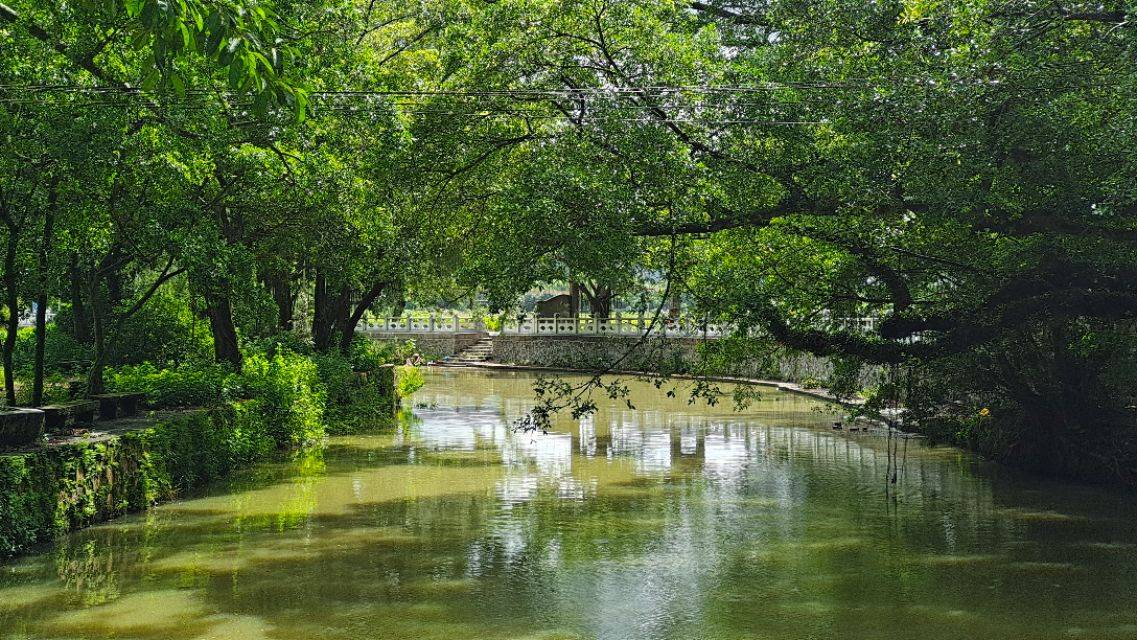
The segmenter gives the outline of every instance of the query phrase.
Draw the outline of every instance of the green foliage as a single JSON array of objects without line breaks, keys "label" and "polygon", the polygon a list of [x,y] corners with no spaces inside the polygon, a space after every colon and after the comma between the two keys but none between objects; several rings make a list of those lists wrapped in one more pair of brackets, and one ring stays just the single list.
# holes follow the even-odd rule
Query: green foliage
[{"label": "green foliage", "polygon": [[245,342],[245,351],[250,354],[263,353],[272,356],[280,352],[289,352],[297,354],[312,355],[316,353],[309,338],[293,331],[294,332],[277,332],[269,335],[252,338]]},{"label": "green foliage", "polygon": [[108,355],[108,364],[138,364],[144,362],[153,362],[163,366],[194,359],[203,360],[212,356],[212,346],[208,323],[196,317],[184,298],[168,290],[154,296],[139,311],[124,322],[118,332],[113,335]]},{"label": "green foliage", "polygon": [[[76,373],[82,371],[85,363],[89,363],[92,355],[91,348],[76,341],[69,333],[62,331],[56,323],[48,323],[46,332],[44,362],[45,371],[50,374]],[[13,359],[18,374],[25,377],[30,377],[32,371],[34,358],[35,334],[33,328],[22,328],[18,333]]]},{"label": "green foliage", "polygon": [[146,394],[146,402],[151,407],[160,409],[211,406],[221,401],[228,373],[224,367],[211,363],[187,362],[170,368],[160,368],[151,363],[130,365],[109,369],[107,373],[107,388],[113,392],[141,392]]},{"label": "green foliage", "polygon": [[327,402],[330,407],[348,404],[352,402],[355,394],[355,388],[353,376],[353,365],[351,360],[342,356],[339,352],[335,351],[327,354],[318,354],[312,357],[316,365],[319,377],[324,386]]},{"label": "green foliage", "polygon": [[0,557],[11,555],[47,538],[55,528],[56,501],[60,498],[53,491],[57,476],[54,464],[49,464],[43,457],[28,455],[0,456]]},{"label": "green foliage", "polygon": [[372,371],[385,364],[402,364],[416,352],[417,348],[414,340],[409,340],[399,343],[381,342],[358,335],[352,343],[350,359],[354,370],[359,371]]},{"label": "green foliage", "polygon": [[396,393],[398,398],[407,398],[420,389],[425,385],[425,376],[421,368],[416,366],[399,366],[396,371]]},{"label": "green foliage", "polygon": [[256,414],[272,425],[272,438],[280,446],[296,446],[319,439],[322,435],[323,411],[328,404],[350,402],[352,373],[348,360],[335,354],[312,356],[301,355],[282,347],[272,349],[272,355],[248,352],[241,373],[234,373],[225,367],[211,363],[189,362],[171,368],[160,368],[150,363],[112,368],[107,372],[108,388],[116,392],[132,391],[145,393],[149,405],[154,408],[177,408],[211,406],[226,400],[242,402],[242,413]]},{"label": "green foliage", "polygon": [[863,363],[857,357],[848,356],[831,358],[832,369],[823,386],[829,390],[834,396],[843,400],[848,400],[858,397],[863,391],[860,379]]},{"label": "green foliage", "polygon": [[59,446],[26,454],[0,456],[0,557],[11,555],[58,534],[172,499],[240,467],[266,458],[275,451],[273,413],[259,410],[253,402],[237,403],[159,420],[152,428],[128,433],[105,442]]},{"label": "green foliage", "polygon": [[500,332],[507,314],[506,312],[495,314],[487,314],[482,316],[483,323],[487,331],[496,332]]},{"label": "green foliage", "polygon": [[278,447],[299,446],[319,440],[324,434],[324,412],[327,395],[320,380],[317,364],[310,358],[290,352],[281,351],[271,356],[257,354],[247,358],[241,373],[229,376],[225,381],[225,397],[246,400],[257,403],[251,411],[257,413],[268,425],[269,433]]}]

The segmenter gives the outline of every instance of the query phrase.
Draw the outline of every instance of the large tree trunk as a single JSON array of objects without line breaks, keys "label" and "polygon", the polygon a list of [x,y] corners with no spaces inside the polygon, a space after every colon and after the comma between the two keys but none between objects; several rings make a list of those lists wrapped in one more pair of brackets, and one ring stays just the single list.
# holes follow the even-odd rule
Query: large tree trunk
[{"label": "large tree trunk", "polygon": [[291,278],[287,272],[275,271],[265,274],[265,282],[276,305],[278,313],[277,324],[280,331],[291,331],[294,327],[294,308],[295,298],[292,292]]},{"label": "large tree trunk", "polygon": [[16,402],[13,357],[19,327],[18,288],[18,279],[16,271],[16,262],[18,246],[18,228],[9,224],[5,259],[4,264],[4,282],[6,290],[5,302],[8,314],[6,332],[2,356],[4,371],[4,382],[6,403],[10,406],[15,406]]},{"label": "large tree trunk", "polygon": [[317,271],[314,280],[314,308],[312,324],[312,336],[314,345],[317,350],[322,352],[327,350],[331,342],[331,304],[326,279],[321,271]]},{"label": "large tree trunk", "polygon": [[356,328],[364,314],[387,287],[388,282],[377,282],[365,293],[354,309],[346,319],[341,331],[339,349],[344,356],[349,355],[351,343],[354,338]]},{"label": "large tree trunk", "polygon": [[612,300],[614,296],[612,288],[601,285],[595,285],[591,289],[582,285],[581,289],[589,301],[591,316],[595,319],[606,320],[611,314]]},{"label": "large tree trunk", "polygon": [[90,311],[92,338],[94,349],[94,356],[87,380],[87,391],[88,395],[103,393],[105,389],[103,374],[106,360],[106,320],[99,278],[97,272],[90,273],[88,284],[88,299],[90,303]]},{"label": "large tree trunk", "polygon": [[580,286],[578,282],[574,281],[570,281],[569,286],[570,308],[570,316],[574,318],[578,317],[580,313]]},{"label": "large tree trunk", "polygon": [[228,298],[215,292],[205,294],[206,312],[209,319],[214,345],[215,360],[219,363],[227,363],[233,365],[238,372],[242,365],[242,361],[232,310],[231,304]]},{"label": "large tree trunk", "polygon": [[323,273],[318,271],[315,280],[315,304],[312,333],[314,346],[319,352],[327,352],[337,343],[336,336],[343,333],[347,329],[350,312],[350,289],[345,285],[335,288],[329,287],[326,278]]},{"label": "large tree trunk", "polygon": [[35,329],[35,343],[32,400],[33,407],[43,403],[44,381],[44,366],[46,339],[46,313],[48,301],[49,271],[49,254],[51,247],[54,224],[54,207],[56,199],[56,192],[53,188],[48,209],[45,214],[42,238],[37,259],[37,287]]}]

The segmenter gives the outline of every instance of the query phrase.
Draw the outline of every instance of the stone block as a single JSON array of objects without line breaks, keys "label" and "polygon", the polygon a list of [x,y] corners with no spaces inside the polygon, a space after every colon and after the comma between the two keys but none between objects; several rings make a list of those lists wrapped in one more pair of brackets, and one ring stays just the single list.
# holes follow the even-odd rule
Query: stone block
[{"label": "stone block", "polygon": [[0,446],[23,446],[38,442],[43,435],[45,415],[43,411],[35,409],[12,408],[10,409],[0,409]]}]

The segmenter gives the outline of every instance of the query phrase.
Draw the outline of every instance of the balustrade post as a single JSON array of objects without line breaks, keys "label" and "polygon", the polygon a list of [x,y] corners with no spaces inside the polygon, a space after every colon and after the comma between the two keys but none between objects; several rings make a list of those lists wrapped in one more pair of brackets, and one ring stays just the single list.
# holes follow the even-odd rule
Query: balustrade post
[{"label": "balustrade post", "polygon": [[638,317],[638,325],[640,335],[646,333],[645,316],[644,311],[640,310]]},{"label": "balustrade post", "polygon": [[615,314],[617,334],[622,334],[623,330],[622,329],[622,312],[617,312]]}]

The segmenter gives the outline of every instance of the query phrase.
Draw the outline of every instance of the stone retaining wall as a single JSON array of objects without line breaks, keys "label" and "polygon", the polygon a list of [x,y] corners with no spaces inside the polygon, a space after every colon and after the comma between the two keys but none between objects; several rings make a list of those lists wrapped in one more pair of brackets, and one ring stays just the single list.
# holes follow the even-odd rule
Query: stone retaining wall
[{"label": "stone retaining wall", "polygon": [[256,456],[236,449],[241,446],[239,437],[233,437],[241,427],[243,412],[234,404],[213,409],[174,413],[134,421],[138,426],[112,434],[37,447],[30,451],[0,455],[0,558],[16,554],[59,535],[176,498],[183,493],[229,473],[235,467],[255,461]]},{"label": "stone retaining wall", "polygon": [[452,334],[440,333],[409,333],[384,334],[372,338],[382,342],[403,343],[410,339],[414,341],[418,352],[428,359],[438,359],[452,356],[489,336],[484,332]]},{"label": "stone retaining wall", "polygon": [[[633,349],[640,338],[631,336],[525,335],[500,335],[493,338],[492,362],[555,368],[602,369],[618,363],[617,369],[663,373],[683,373],[691,371],[700,360],[700,338],[654,338]],[[779,351],[769,358],[721,366],[709,365],[707,374],[769,379],[798,383],[809,382],[824,382],[832,373],[832,364],[826,359],[806,354]],[[862,387],[877,385],[878,372],[866,369],[861,375]]]}]

